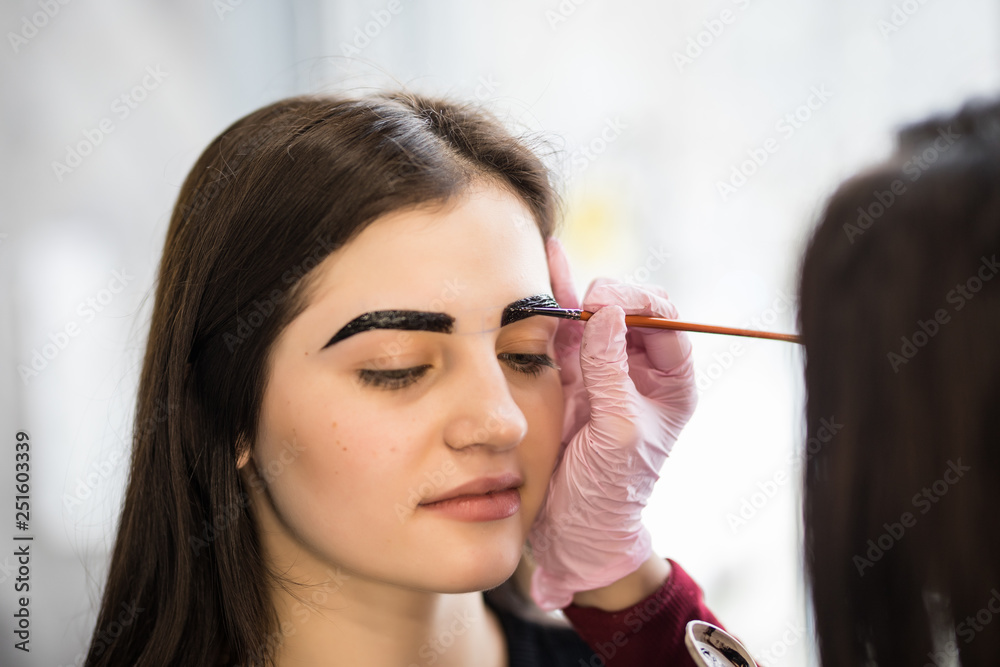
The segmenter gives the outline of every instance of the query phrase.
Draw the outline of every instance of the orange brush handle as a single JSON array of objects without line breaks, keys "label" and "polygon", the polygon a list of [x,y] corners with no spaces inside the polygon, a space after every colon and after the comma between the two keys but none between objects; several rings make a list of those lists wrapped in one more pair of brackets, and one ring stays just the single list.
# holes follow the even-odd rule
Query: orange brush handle
[{"label": "orange brush handle", "polygon": [[[625,315],[625,321],[626,325],[685,331],[725,334],[778,340],[802,344],[800,337],[796,335],[744,329],[685,322],[668,319],[637,315]],[[581,311],[580,319],[586,321],[593,313],[587,311]]]}]

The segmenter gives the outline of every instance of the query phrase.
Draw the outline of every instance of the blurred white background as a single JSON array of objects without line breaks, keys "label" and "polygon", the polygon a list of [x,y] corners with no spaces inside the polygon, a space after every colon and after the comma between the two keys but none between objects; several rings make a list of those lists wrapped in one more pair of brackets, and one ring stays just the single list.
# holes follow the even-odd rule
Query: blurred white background
[{"label": "blurred white background", "polygon": [[[184,176],[206,144],[233,120],[275,99],[304,92],[403,84],[417,90],[478,99],[514,125],[550,139],[568,208],[564,233],[580,292],[598,274],[665,286],[686,320],[793,331],[797,257],[823,200],[844,177],[886,156],[898,125],[956,107],[971,96],[996,94],[1000,85],[1000,6],[988,0],[681,0],[297,1],[231,0],[84,1],[34,0],[0,4],[0,116],[3,128],[0,188],[0,337],[3,374],[0,378],[0,509],[0,664],[9,665],[82,665],[121,499],[135,386],[147,329],[153,280],[170,211]],[[794,454],[803,445],[801,360],[792,344],[694,333],[701,403],[664,469],[645,516],[658,554],[678,560],[701,585],[715,614],[769,667],[814,664],[799,549],[799,492]],[[13,649],[14,434],[23,428],[32,435],[32,639],[30,656]]]}]

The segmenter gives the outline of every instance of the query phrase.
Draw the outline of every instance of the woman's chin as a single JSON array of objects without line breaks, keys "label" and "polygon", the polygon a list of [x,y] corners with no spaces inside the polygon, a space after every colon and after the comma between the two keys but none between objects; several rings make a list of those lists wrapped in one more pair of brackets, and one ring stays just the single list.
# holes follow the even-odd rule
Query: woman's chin
[{"label": "woman's chin", "polygon": [[499,586],[513,575],[520,561],[520,552],[516,550],[512,553],[501,552],[497,550],[487,553],[471,549],[469,552],[458,556],[451,554],[438,560],[429,570],[423,573],[425,580],[430,574],[435,582],[428,587],[443,593],[463,593],[485,590]]}]

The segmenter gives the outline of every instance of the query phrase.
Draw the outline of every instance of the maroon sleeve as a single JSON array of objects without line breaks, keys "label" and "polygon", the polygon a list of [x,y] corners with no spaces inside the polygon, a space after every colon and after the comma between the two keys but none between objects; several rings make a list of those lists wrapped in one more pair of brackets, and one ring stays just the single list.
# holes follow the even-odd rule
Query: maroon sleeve
[{"label": "maroon sleeve", "polygon": [[694,663],[684,643],[685,625],[692,620],[702,620],[723,627],[704,603],[701,589],[677,563],[668,559],[672,571],[660,588],[632,607],[615,612],[571,604],[562,611],[581,637],[610,667],[694,667]]}]

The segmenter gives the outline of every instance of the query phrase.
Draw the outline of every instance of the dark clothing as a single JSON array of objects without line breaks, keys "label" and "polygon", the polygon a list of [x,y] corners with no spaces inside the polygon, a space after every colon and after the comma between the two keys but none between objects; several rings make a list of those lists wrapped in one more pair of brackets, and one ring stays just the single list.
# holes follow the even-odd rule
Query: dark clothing
[{"label": "dark clothing", "polygon": [[496,607],[486,598],[488,605],[500,619],[507,642],[509,662],[507,667],[580,667],[582,661],[583,665],[600,665],[593,651],[574,629],[569,627],[550,627],[526,619]]}]

